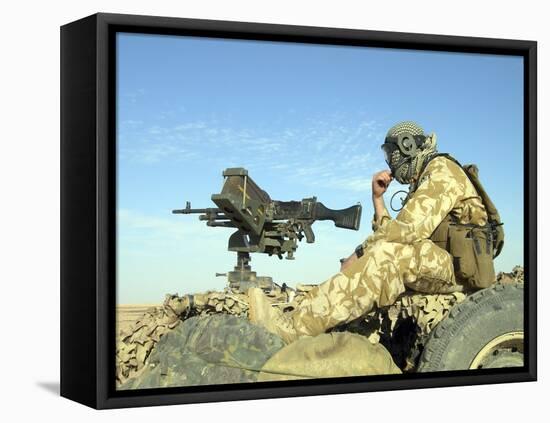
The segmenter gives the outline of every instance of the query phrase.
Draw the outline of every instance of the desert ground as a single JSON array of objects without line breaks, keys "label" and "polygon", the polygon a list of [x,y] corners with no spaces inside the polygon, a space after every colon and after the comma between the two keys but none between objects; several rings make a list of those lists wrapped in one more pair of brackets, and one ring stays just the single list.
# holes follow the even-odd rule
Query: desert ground
[{"label": "desert ground", "polygon": [[148,309],[153,308],[157,308],[161,307],[161,304],[126,304],[122,305],[118,305],[116,311],[117,335],[123,330],[127,328],[145,313]]}]

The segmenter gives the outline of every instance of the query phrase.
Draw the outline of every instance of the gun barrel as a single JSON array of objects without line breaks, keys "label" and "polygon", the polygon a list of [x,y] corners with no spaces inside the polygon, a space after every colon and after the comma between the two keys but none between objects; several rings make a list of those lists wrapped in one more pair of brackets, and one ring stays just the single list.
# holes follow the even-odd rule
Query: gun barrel
[{"label": "gun barrel", "polygon": [[197,209],[185,208],[183,209],[178,209],[172,210],[173,215],[174,214],[204,214],[217,213],[221,213],[221,210],[217,208],[211,208]]},{"label": "gun barrel", "polygon": [[218,214],[222,212],[221,209],[217,208],[211,208],[195,209],[191,208],[191,204],[188,200],[186,203],[186,207],[182,209],[178,209],[172,210],[173,215],[174,214],[205,214],[209,216],[213,216]]}]

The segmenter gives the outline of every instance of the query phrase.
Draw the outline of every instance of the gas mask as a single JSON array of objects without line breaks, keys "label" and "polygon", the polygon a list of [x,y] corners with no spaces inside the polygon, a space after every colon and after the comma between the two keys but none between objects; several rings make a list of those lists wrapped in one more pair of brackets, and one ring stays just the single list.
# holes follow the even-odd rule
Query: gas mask
[{"label": "gas mask", "polygon": [[385,160],[389,167],[394,178],[401,184],[410,184],[412,179],[416,177],[426,159],[435,153],[435,135],[425,136],[422,128],[413,122],[407,121],[396,125],[389,130],[384,143],[381,147],[384,153]]}]

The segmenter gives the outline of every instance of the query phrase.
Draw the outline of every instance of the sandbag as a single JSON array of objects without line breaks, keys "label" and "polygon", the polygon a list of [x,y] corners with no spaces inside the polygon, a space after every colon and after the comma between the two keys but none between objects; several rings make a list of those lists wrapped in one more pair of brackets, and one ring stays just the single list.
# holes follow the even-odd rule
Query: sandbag
[{"label": "sandbag", "polygon": [[304,337],[286,346],[274,354],[263,366],[257,380],[262,381],[288,380],[353,376],[389,374],[397,374],[402,373],[394,362],[389,352],[379,343],[373,344],[365,336],[344,332],[334,332],[319,335],[314,337]]}]

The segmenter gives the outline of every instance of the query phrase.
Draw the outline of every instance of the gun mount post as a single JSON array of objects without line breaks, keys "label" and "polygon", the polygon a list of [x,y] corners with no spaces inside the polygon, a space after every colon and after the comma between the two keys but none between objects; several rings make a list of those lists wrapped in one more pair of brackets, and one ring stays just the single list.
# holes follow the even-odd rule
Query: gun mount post
[{"label": "gun mount post", "polygon": [[249,288],[256,287],[264,289],[271,289],[273,286],[273,281],[271,277],[261,276],[257,276],[256,272],[252,271],[250,264],[251,258],[249,252],[237,252],[237,263],[233,271],[227,272],[227,278],[230,289],[231,288],[242,293],[246,293]]}]

